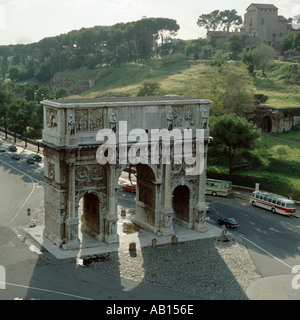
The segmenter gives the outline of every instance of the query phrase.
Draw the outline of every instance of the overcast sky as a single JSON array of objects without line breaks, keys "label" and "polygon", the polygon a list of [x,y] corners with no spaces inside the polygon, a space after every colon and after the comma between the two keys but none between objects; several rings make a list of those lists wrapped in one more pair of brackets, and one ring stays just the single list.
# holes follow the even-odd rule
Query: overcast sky
[{"label": "overcast sky", "polygon": [[[253,2],[242,0],[0,0],[0,45],[36,42],[46,37],[55,36],[74,30],[78,30],[84,27],[111,25],[121,22],[127,22],[140,20],[144,16],[148,18],[155,17],[153,18],[161,17],[175,19],[180,26],[177,37],[183,39],[195,39],[201,37],[205,37],[205,29],[198,26],[196,22],[200,15],[212,12],[214,10],[236,9],[239,15],[243,17],[247,7]],[[253,3],[266,3],[273,4],[279,8],[279,14],[289,18],[300,14],[300,0],[276,0],[270,1],[260,0]]]}]

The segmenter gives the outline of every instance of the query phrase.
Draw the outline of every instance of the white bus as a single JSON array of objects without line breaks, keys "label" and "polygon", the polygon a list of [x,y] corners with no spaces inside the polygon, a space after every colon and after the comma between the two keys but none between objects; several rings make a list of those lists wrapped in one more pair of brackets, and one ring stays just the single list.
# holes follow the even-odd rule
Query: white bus
[{"label": "white bus", "polygon": [[260,191],[254,191],[250,197],[250,203],[254,206],[258,206],[269,210],[273,212],[273,213],[277,213],[285,215],[294,215],[296,212],[296,207],[295,202],[285,197],[278,195],[266,192]]}]

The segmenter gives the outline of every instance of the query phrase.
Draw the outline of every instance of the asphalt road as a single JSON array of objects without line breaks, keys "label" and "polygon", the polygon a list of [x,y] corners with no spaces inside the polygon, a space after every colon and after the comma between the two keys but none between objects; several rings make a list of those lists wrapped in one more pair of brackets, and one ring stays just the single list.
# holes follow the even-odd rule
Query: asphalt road
[{"label": "asphalt road", "polygon": [[260,208],[251,206],[249,201],[240,199],[226,198],[208,196],[207,199],[211,209],[208,215],[208,222],[212,223],[216,223],[216,219],[223,216],[232,217],[236,219],[239,223],[239,228],[228,230],[241,241],[247,248],[256,266],[257,270],[263,277],[287,274],[291,274],[292,267],[300,264],[300,240],[299,236],[300,228],[300,219],[271,213],[270,211]]}]

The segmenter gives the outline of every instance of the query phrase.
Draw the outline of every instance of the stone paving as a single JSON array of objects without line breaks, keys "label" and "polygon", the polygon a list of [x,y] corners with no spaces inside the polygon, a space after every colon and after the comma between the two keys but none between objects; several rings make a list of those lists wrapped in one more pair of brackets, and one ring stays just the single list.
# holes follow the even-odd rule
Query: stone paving
[{"label": "stone paving", "polygon": [[95,261],[91,260],[89,267],[97,271],[104,272],[132,280],[174,289],[179,291],[197,296],[200,298],[218,300],[243,300],[247,299],[246,291],[250,284],[261,277],[256,272],[252,261],[245,247],[240,244],[231,237],[229,242],[220,241],[220,237],[214,237],[179,243],[175,245],[170,244],[158,246],[154,248],[150,247],[139,248],[135,251],[124,250],[105,254],[100,261]]}]

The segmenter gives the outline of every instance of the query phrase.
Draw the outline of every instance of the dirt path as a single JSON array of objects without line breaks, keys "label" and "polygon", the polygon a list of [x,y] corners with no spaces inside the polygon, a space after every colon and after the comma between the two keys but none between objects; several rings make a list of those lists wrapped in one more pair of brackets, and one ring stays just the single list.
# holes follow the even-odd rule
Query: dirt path
[{"label": "dirt path", "polygon": [[273,138],[278,140],[287,142],[292,143],[298,145],[300,145],[300,142],[298,142],[291,140],[279,137],[277,137],[269,133],[263,132],[262,133],[262,134]]}]

